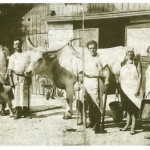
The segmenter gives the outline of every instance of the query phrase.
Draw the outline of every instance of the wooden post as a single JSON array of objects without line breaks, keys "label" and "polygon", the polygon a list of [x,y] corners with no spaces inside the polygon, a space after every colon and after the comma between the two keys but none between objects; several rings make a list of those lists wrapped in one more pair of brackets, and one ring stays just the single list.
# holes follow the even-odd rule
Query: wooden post
[{"label": "wooden post", "polygon": [[30,77],[24,77],[27,78],[27,83],[28,97],[28,106],[29,116],[27,116],[29,119],[33,119],[32,118],[30,114],[30,93],[31,95],[30,90],[30,85],[32,81],[32,78]]},{"label": "wooden post", "polygon": [[105,129],[104,121],[105,117],[105,113],[107,100],[107,86],[105,89],[105,93],[104,104],[102,118],[102,122],[101,133],[106,133],[107,131]]},{"label": "wooden post", "polygon": [[84,22],[85,18],[84,11],[84,4],[82,4],[82,32],[83,30],[82,39],[82,63],[83,77],[82,75],[83,79],[83,85],[82,89],[83,87],[82,92],[83,90],[82,95],[83,109],[83,123],[85,128],[86,124],[85,119],[86,116],[85,115],[85,110],[84,112],[85,108],[85,104],[84,100],[85,102],[84,97],[85,90],[84,83],[84,60],[85,62],[84,57]]}]

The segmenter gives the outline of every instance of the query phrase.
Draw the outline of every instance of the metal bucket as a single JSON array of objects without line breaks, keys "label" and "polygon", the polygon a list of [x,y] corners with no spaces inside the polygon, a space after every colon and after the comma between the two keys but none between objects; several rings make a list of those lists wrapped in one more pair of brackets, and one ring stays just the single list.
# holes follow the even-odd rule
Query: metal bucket
[{"label": "metal bucket", "polygon": [[118,101],[114,101],[110,103],[109,102],[109,106],[111,110],[111,112],[114,122],[121,122],[123,118],[123,110],[122,103]]}]

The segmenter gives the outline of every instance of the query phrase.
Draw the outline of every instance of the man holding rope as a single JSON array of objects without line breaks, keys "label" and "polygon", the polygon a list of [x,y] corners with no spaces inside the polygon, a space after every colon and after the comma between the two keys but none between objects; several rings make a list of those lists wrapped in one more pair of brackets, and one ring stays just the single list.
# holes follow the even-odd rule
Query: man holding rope
[{"label": "man holding rope", "polygon": [[[100,125],[101,113],[100,106],[101,108],[103,107],[99,105],[102,105],[102,93],[100,97],[100,77],[102,69],[103,68],[98,58],[97,49],[97,41],[96,43],[94,40],[90,41],[87,44],[88,51],[85,56],[84,71],[85,78],[84,79],[84,85],[86,89],[90,100],[89,113],[90,124],[86,127],[90,127],[90,128],[94,127],[95,131],[95,133],[99,133],[100,131]],[[107,67],[105,67],[106,71],[105,86],[107,87],[109,84],[109,68]]]},{"label": "man holding rope", "polygon": [[22,57],[20,58],[24,59],[24,55],[22,55],[22,43],[21,39],[18,38],[13,41],[14,54],[11,55],[9,59],[8,70],[10,82],[10,85],[14,88],[15,106],[15,112],[14,119],[18,119],[22,117],[29,117],[29,109],[30,91],[31,79],[30,77],[26,77],[22,75],[22,74],[18,72],[19,73],[14,72],[15,68],[13,67],[17,66],[19,68],[20,63],[21,63],[18,58],[18,57]]}]

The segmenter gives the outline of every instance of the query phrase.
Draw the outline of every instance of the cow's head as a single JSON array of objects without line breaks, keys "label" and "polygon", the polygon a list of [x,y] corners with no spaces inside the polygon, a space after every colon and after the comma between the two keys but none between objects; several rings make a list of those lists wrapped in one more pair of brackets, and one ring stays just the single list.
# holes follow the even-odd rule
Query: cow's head
[{"label": "cow's head", "polygon": [[32,49],[30,57],[30,63],[26,69],[25,74],[26,75],[33,75],[38,74],[44,71],[45,71],[45,69],[47,66],[47,61],[49,61],[55,57],[55,55],[54,54],[50,55],[51,51],[50,53],[49,50],[45,47],[35,47],[28,36],[26,38],[27,46],[31,49]]},{"label": "cow's head", "polygon": [[[28,67],[25,72],[26,75],[29,75],[34,74],[32,75],[43,73],[41,72],[49,71],[50,73],[50,68],[52,65],[50,64],[54,62],[52,61],[57,59],[54,59],[58,56],[59,57],[61,53],[64,49],[65,47],[65,50],[67,54],[66,56],[64,52],[64,54],[60,59],[60,61],[62,57],[63,57],[67,58],[65,57],[70,53],[68,52],[72,53],[77,57],[79,57],[79,53],[75,51],[73,47],[69,44],[70,42],[70,41],[65,44],[66,45],[61,46],[58,50],[52,51],[52,49],[49,49],[45,47],[35,47],[30,40],[30,39],[28,36],[26,39],[27,44],[32,50],[30,58],[30,63]],[[47,71],[47,67],[49,67],[48,69]],[[75,40],[77,39],[72,39]],[[62,67],[64,67],[63,65]],[[69,48],[69,51],[68,50]]]},{"label": "cow's head", "polygon": [[48,62],[52,61],[52,59],[53,61],[55,57],[56,59],[56,55],[52,53],[45,51],[41,51],[37,49],[36,49],[32,51],[31,54],[30,59],[30,63],[28,67],[25,72],[26,75],[32,75],[39,74],[46,70],[46,67],[48,67]]}]

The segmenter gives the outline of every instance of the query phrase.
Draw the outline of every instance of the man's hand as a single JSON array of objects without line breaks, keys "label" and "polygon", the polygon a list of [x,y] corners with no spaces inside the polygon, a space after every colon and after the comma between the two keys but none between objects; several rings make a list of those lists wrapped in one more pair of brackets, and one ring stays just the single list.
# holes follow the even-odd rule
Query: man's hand
[{"label": "man's hand", "polygon": [[134,95],[136,96],[139,96],[140,92],[138,91],[136,92],[135,93]]},{"label": "man's hand", "polygon": [[135,96],[139,96],[140,93],[140,89],[137,89],[134,94]]},{"label": "man's hand", "polygon": [[10,87],[15,89],[15,85],[13,84],[9,85],[12,86]]},{"label": "man's hand", "polygon": [[105,83],[104,87],[105,85],[105,89],[109,87],[109,82],[108,82],[106,83]]},{"label": "man's hand", "polygon": [[80,91],[80,87],[75,87],[74,90],[76,91]]}]

